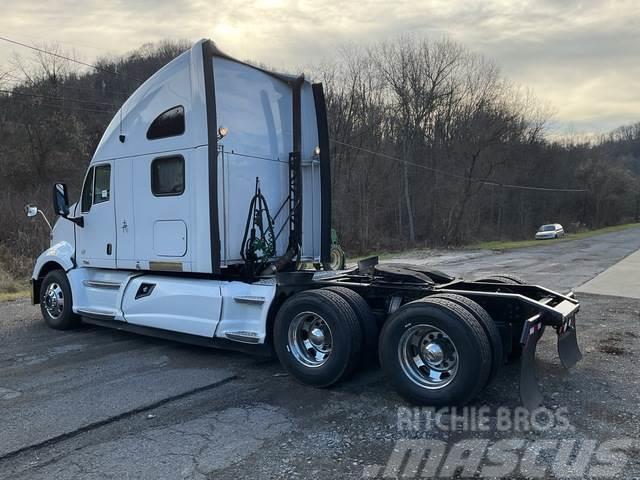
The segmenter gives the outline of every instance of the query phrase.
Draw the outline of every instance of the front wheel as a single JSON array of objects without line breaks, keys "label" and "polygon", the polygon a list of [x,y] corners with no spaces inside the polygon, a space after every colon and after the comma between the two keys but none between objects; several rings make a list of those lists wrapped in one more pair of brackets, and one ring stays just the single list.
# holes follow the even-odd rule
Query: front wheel
[{"label": "front wheel", "polygon": [[474,316],[461,306],[445,299],[428,298],[406,304],[395,312],[384,325],[380,337],[380,359],[385,376],[401,396],[414,404],[435,406],[464,405],[473,399],[486,384],[492,367],[491,348],[486,333]]},{"label": "front wheel", "polygon": [[72,295],[70,286],[65,272],[61,270],[55,270],[48,273],[43,280],[40,291],[40,305],[42,314],[46,324],[51,328],[59,330],[66,330],[78,326],[80,322],[80,317],[72,312]]}]

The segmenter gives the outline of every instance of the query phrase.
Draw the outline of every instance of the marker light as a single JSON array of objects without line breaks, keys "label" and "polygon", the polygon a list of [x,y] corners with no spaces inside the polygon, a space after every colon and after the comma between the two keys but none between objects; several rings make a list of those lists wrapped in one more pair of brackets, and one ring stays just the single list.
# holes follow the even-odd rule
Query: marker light
[{"label": "marker light", "polygon": [[228,128],[223,126],[220,126],[218,130],[218,139],[221,139],[225,137],[228,133]]},{"label": "marker light", "polygon": [[316,146],[314,150],[314,152],[315,156],[319,156],[320,154],[320,147],[318,146]]}]

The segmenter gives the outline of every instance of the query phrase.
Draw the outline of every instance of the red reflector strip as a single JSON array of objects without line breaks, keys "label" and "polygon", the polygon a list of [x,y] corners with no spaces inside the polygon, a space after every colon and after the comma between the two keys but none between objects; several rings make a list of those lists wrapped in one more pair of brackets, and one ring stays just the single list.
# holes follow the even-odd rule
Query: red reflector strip
[{"label": "red reflector strip", "polygon": [[535,333],[536,331],[541,330],[542,326],[542,324],[543,323],[539,322],[530,327],[529,334],[531,335]]}]

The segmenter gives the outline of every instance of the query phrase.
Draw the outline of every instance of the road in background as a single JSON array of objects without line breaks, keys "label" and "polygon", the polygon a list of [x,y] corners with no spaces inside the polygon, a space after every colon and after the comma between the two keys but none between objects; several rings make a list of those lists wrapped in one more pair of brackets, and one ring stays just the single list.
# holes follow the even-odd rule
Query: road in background
[{"label": "road in background", "polygon": [[412,252],[402,255],[395,255],[390,258],[385,258],[384,262],[400,262],[432,265],[450,274],[476,278],[492,273],[515,273],[524,276],[528,282],[545,285],[550,288],[561,290],[575,289],[629,255],[640,249],[640,227],[578,240],[547,243],[542,239],[539,246],[501,251],[454,251],[450,253],[441,251],[426,251],[422,254]]}]

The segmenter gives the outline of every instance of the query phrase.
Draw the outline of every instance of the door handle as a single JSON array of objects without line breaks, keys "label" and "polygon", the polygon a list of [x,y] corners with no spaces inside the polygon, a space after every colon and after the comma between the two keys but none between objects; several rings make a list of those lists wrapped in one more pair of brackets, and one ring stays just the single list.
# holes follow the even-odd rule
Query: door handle
[{"label": "door handle", "polygon": [[106,249],[106,251],[107,255],[111,255],[112,253],[112,244],[110,243],[108,243]]}]

